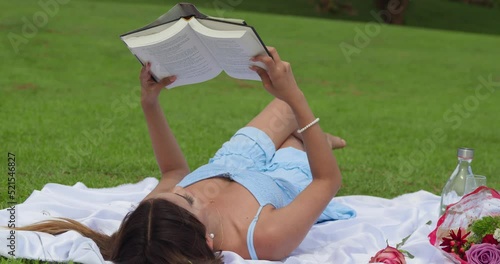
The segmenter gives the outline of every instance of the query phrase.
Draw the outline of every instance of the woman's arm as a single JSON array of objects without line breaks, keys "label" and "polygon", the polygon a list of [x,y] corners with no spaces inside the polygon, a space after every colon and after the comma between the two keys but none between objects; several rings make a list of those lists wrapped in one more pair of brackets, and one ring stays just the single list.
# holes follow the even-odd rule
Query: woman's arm
[{"label": "woman's arm", "polygon": [[[312,183],[305,189],[286,207],[272,211],[268,214],[261,216],[254,238],[257,253],[260,258],[276,260],[281,259],[289,255],[301,242],[338,190],[341,184],[341,174],[335,158],[319,124],[315,124],[301,134],[313,177]],[[253,60],[262,62],[268,67],[267,71],[260,68],[253,68],[260,76],[267,91],[289,104],[295,115],[299,127],[304,127],[312,122],[316,118],[310,108],[304,95],[299,88],[296,83],[289,63],[282,61],[274,48],[269,48],[273,58],[266,56],[258,56]]]},{"label": "woman's arm", "polygon": [[150,71],[151,66],[148,62],[143,68],[140,75],[141,85],[141,103],[147,124],[150,137],[155,156],[162,175],[160,182],[156,188],[152,192],[151,194],[169,190],[174,187],[183,177],[189,173],[189,169],[188,164],[168,124],[158,100],[159,93],[168,85],[175,81],[175,77],[168,77],[157,83],[152,77]]}]

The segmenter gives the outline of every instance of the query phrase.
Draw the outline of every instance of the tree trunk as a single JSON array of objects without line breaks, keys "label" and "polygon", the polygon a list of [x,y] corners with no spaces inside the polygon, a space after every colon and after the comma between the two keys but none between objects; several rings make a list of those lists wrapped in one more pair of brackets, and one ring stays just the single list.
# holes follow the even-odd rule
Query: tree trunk
[{"label": "tree trunk", "polygon": [[404,24],[404,14],[409,4],[409,0],[375,0],[375,7],[380,11],[379,13],[384,22],[391,24]]}]

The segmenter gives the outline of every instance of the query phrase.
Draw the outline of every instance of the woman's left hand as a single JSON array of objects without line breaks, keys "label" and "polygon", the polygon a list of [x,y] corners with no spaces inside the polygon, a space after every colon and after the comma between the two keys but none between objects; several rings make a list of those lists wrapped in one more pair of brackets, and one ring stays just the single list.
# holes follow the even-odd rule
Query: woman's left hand
[{"label": "woman's left hand", "polygon": [[158,82],[154,80],[150,71],[151,67],[151,63],[147,62],[143,67],[140,74],[141,90],[141,103],[146,104],[151,104],[156,103],[159,94],[163,88],[169,85],[175,81],[177,77],[173,76],[167,77]]},{"label": "woman's left hand", "polygon": [[271,55],[272,56],[264,55],[260,55],[250,59],[255,62],[261,62],[266,65],[267,71],[257,66],[252,66],[251,69],[255,71],[261,78],[264,88],[275,97],[288,103],[298,95],[302,95],[302,92],[299,88],[294,77],[290,63],[281,60],[278,53],[274,47],[267,47]]}]

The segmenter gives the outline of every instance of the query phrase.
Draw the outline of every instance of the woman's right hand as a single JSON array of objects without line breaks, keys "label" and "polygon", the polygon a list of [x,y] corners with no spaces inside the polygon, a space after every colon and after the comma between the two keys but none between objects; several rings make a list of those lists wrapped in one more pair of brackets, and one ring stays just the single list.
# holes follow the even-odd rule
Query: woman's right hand
[{"label": "woman's right hand", "polygon": [[257,73],[261,78],[265,89],[275,97],[288,103],[298,96],[302,95],[302,92],[299,88],[295,80],[290,63],[281,60],[279,55],[274,47],[267,47],[272,57],[265,55],[260,55],[252,58],[252,61],[257,62],[261,62],[265,64],[267,68],[267,71],[257,66],[252,66],[251,69],[257,72]]},{"label": "woman's right hand", "polygon": [[147,62],[143,67],[140,74],[141,90],[141,103],[146,104],[151,104],[156,103],[159,94],[163,88],[169,85],[175,81],[177,77],[173,76],[167,77],[163,79],[158,82],[155,81],[150,71],[151,69],[151,63]]}]

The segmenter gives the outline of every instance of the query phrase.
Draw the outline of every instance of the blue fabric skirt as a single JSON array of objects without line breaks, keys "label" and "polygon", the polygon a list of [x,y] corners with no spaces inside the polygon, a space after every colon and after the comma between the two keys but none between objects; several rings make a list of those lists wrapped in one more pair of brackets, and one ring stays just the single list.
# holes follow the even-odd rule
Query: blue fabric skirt
[{"label": "blue fabric skirt", "polygon": [[[295,197],[313,181],[306,152],[292,147],[283,148],[276,151],[274,144],[267,134],[255,127],[244,127],[236,132],[234,136],[220,148],[207,164],[187,175],[178,185],[185,187],[198,181],[216,176],[227,177],[240,183],[252,193],[261,206],[271,204],[278,209],[292,202]],[[354,210],[341,204],[331,201],[317,222],[341,219],[349,219],[356,215]]]}]

